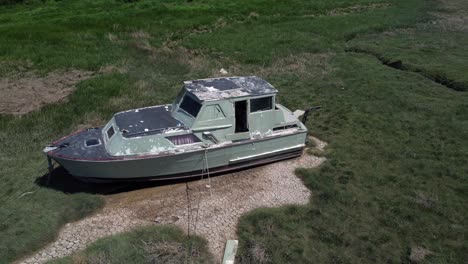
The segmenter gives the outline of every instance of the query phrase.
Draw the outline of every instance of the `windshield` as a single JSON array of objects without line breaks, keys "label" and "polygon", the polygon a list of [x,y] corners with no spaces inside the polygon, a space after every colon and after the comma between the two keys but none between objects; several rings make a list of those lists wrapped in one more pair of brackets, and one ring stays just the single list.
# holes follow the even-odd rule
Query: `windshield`
[{"label": "windshield", "polygon": [[189,96],[187,95],[185,95],[183,99],[181,105],[180,103],[180,108],[190,115],[194,117],[197,117],[202,105],[198,102]]}]

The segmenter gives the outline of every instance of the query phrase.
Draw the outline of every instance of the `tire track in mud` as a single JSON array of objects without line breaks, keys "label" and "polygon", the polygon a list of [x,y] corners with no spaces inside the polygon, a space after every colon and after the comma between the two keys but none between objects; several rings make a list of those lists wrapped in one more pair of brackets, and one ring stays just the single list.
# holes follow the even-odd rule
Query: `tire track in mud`
[{"label": "tire track in mud", "polygon": [[[301,157],[224,175],[207,179],[184,183],[142,189],[106,196],[106,205],[101,212],[76,222],[65,224],[56,241],[19,263],[43,263],[52,259],[66,256],[84,248],[91,243],[100,238],[126,231],[138,226],[156,224],[175,224],[187,232],[190,228],[190,234],[196,234],[204,237],[208,240],[210,250],[217,260],[221,259],[226,239],[236,239],[236,226],[241,215],[258,207],[275,207],[291,204],[308,204],[311,192],[294,173],[295,169],[299,167],[313,168],[319,166],[326,158],[305,154]],[[315,142],[318,149],[322,150],[327,144],[315,138],[310,138]],[[191,212],[188,213],[187,185],[189,190]]]}]

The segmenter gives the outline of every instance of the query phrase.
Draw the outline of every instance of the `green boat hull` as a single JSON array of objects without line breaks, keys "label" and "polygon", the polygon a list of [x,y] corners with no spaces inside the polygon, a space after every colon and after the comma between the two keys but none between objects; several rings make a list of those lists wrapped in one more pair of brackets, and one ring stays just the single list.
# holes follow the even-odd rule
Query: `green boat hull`
[{"label": "green boat hull", "polygon": [[211,174],[225,172],[236,169],[259,165],[293,157],[300,156],[305,145],[306,133],[297,133],[293,134],[276,136],[268,138],[253,140],[246,140],[216,147],[211,147],[196,151],[181,153],[161,155],[138,156],[115,160],[82,160],[68,159],[60,157],[51,157],[67,170],[71,174],[82,180],[89,181],[119,181],[152,180],[160,180],[193,177],[198,177],[202,175],[202,171],[208,166]]},{"label": "green boat hull", "polygon": [[276,102],[277,89],[264,80],[255,76],[237,76],[186,81],[179,95],[172,104],[150,106],[118,112],[102,127],[84,129],[64,137],[48,145],[43,151],[50,161],[55,160],[72,175],[87,181],[130,181],[156,179],[171,179],[200,176],[209,169],[211,173],[216,173],[253,166],[301,155],[307,138],[307,127],[297,118],[304,113],[304,123],[308,114],[304,111],[293,112]]}]

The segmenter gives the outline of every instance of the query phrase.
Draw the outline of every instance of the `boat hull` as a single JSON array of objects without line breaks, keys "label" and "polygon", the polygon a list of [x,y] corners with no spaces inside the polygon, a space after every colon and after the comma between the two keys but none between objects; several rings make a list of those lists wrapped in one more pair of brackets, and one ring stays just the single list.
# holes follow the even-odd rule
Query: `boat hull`
[{"label": "boat hull", "polygon": [[273,136],[268,138],[249,140],[194,151],[163,155],[135,156],[122,159],[96,160],[79,160],[50,155],[49,157],[55,160],[71,174],[82,180],[89,181],[126,181],[149,180],[163,180],[202,176],[202,171],[208,166],[211,174],[249,167],[300,156],[305,145],[306,133],[296,133],[287,135]]}]

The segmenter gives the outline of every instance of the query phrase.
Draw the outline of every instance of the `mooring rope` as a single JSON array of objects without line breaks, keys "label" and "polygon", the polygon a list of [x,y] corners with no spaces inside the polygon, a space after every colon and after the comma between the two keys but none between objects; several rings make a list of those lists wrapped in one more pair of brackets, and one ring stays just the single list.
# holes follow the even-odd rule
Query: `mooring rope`
[{"label": "mooring rope", "polygon": [[[208,160],[208,156],[207,155],[208,151],[206,148],[204,155],[203,163],[202,168],[201,181],[205,180],[204,179],[205,172],[206,172],[207,178],[209,182],[210,183],[206,186],[209,188],[210,192],[210,198],[212,194],[211,187],[211,180],[210,176]],[[196,215],[195,219],[194,232],[196,235],[196,230],[198,225],[199,215],[200,206],[201,202],[201,198],[203,194],[200,190],[198,198]]]},{"label": "mooring rope", "polygon": [[190,228],[191,210],[191,204],[189,191],[190,189],[187,181],[186,184],[186,190],[187,204],[188,208],[186,209],[188,210],[187,215],[187,233],[190,238]]},{"label": "mooring rope", "polygon": [[211,181],[209,168],[208,159],[208,155],[207,157],[208,150],[206,150],[205,153],[205,160],[206,164],[207,176],[209,184],[208,183],[210,191],[210,197],[212,194],[211,185]]}]

